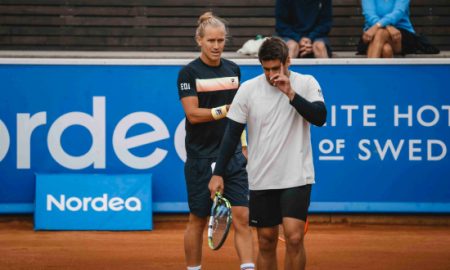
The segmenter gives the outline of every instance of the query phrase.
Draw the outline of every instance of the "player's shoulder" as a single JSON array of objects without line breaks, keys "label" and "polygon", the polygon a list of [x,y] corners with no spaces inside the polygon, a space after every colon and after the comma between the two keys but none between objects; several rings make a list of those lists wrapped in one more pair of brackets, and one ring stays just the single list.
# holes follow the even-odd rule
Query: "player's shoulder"
[{"label": "player's shoulder", "polygon": [[233,67],[235,67],[239,68],[239,66],[234,62],[230,60],[223,58],[221,58],[222,64],[225,65]]},{"label": "player's shoulder", "polygon": [[312,75],[308,74],[304,74],[292,71],[292,78],[293,76],[294,80],[297,80],[303,83],[307,83],[309,82],[316,81],[315,77]]},{"label": "player's shoulder", "polygon": [[194,70],[198,67],[199,63],[199,58],[195,59],[190,62],[181,68],[180,71],[187,72]]},{"label": "player's shoulder", "polygon": [[226,69],[230,69],[234,71],[235,72],[239,72],[240,74],[240,67],[234,62],[230,60],[223,58],[221,58],[222,64],[222,66],[226,68]]},{"label": "player's shoulder", "polygon": [[261,84],[264,83],[265,78],[264,74],[262,74],[250,79],[245,81],[241,84],[241,88],[246,88],[244,89],[256,87]]},{"label": "player's shoulder", "polygon": [[238,91],[239,92],[241,92],[241,94],[252,95],[254,95],[252,94],[257,92],[252,90],[263,88],[265,83],[265,78],[264,74],[257,76],[248,80],[244,81],[241,85]]},{"label": "player's shoulder", "polygon": [[305,79],[309,79],[309,78],[313,77],[313,76],[309,74],[305,74],[294,71],[291,71],[292,76],[295,78]]}]

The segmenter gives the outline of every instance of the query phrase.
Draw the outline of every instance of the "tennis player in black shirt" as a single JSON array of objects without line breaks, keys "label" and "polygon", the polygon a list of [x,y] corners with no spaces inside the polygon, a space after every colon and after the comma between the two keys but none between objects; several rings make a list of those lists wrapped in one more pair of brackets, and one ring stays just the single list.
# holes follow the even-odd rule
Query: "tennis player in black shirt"
[{"label": "tennis player in black shirt", "polygon": [[[240,75],[240,69],[236,64],[228,60],[221,58],[227,35],[227,30],[224,21],[208,12],[200,16],[196,33],[196,40],[201,50],[200,57],[196,59],[180,70],[178,78],[178,92],[186,117],[186,144],[187,159],[185,165],[185,174],[190,214],[184,240],[186,262],[188,270],[197,270],[201,268],[203,233],[212,204],[208,185],[226,126],[226,117],[229,107],[239,87]],[[223,194],[232,204],[233,222],[235,233],[235,245],[241,264],[241,269],[254,270],[252,233],[248,223],[248,181],[246,169],[246,158],[243,152],[247,146],[244,139],[243,143],[239,145],[230,161],[224,179],[228,182]]]}]

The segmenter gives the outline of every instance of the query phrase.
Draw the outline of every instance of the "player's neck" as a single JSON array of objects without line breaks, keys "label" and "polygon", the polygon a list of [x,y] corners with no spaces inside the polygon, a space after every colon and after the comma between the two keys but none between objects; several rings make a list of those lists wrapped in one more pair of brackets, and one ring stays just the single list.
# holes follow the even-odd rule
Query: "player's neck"
[{"label": "player's neck", "polygon": [[221,62],[221,59],[212,59],[203,54],[201,54],[200,57],[201,60],[205,65],[213,67],[217,67],[220,66]]}]

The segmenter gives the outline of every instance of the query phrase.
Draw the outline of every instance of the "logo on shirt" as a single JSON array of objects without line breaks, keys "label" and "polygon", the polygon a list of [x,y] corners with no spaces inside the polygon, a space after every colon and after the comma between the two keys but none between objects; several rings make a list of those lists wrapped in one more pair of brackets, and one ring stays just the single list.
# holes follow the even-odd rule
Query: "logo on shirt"
[{"label": "logo on shirt", "polygon": [[323,97],[323,94],[321,89],[316,90],[318,91],[318,95],[321,97]]},{"label": "logo on shirt", "polygon": [[180,89],[183,91],[190,90],[190,83],[180,83]]}]

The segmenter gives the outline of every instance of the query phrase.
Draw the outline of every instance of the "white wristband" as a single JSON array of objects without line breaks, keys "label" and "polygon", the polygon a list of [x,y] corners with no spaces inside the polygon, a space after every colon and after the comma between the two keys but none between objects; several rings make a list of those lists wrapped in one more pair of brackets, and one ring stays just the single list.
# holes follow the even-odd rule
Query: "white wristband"
[{"label": "white wristband", "polygon": [[217,120],[221,119],[226,117],[227,114],[227,110],[226,105],[224,105],[219,107],[213,108],[211,109],[211,113],[214,119]]}]

